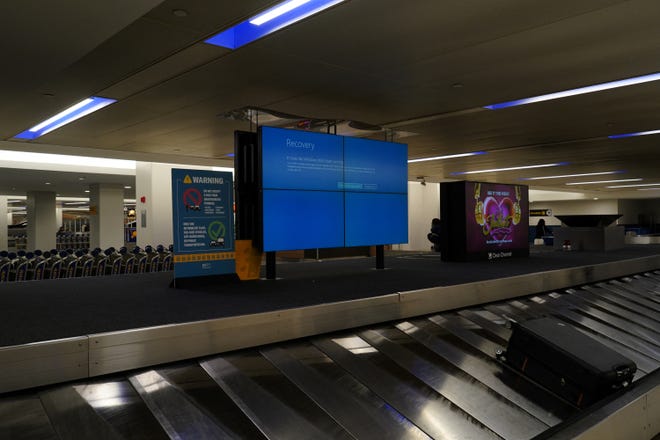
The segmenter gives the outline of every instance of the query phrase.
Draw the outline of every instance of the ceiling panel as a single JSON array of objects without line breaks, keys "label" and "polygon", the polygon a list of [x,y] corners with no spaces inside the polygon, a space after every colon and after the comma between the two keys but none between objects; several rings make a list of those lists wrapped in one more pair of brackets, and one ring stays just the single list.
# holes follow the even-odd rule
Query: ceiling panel
[{"label": "ceiling panel", "polygon": [[[5,71],[1,72],[0,139],[8,139],[46,117],[92,93],[118,98],[120,102],[27,144],[30,149],[98,151],[113,155],[200,160],[223,160],[233,149],[233,131],[250,129],[250,122],[225,119],[225,113],[255,107],[299,115],[303,118],[357,121],[383,126],[386,130],[358,134],[407,141],[411,158],[484,149],[490,154],[469,158],[411,164],[410,177],[425,175],[430,182],[458,178],[453,172],[533,163],[570,162],[558,168],[564,174],[619,169],[650,182],[660,180],[660,136],[617,140],[606,139],[609,134],[660,129],[660,82],[497,111],[484,110],[483,105],[660,71],[660,3],[655,0],[592,0],[550,2],[523,0],[445,2],[418,0],[414,2],[351,0],[233,52],[203,43],[203,39],[264,9],[277,1],[181,0],[121,2],[103,5],[92,2],[46,2],[50,20],[31,17],[38,2],[26,1],[0,18],[10,39],[2,39]],[[468,175],[497,182],[514,181],[529,174],[512,172]],[[533,188],[566,189],[563,181],[534,181]],[[639,191],[615,192],[594,187],[608,196],[639,196]],[[554,172],[555,168],[534,170],[535,175]],[[76,27],[77,33],[48,32]],[[26,37],[25,29],[35,30]],[[405,130],[407,137],[396,137]]]}]

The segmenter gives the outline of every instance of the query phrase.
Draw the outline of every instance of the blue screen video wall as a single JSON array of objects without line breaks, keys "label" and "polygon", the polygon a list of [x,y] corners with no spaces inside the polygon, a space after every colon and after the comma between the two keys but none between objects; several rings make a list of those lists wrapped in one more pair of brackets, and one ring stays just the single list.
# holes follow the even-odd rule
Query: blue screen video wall
[{"label": "blue screen video wall", "polygon": [[395,143],[262,126],[260,133],[263,211],[263,251],[272,251],[404,243],[408,241],[407,218],[407,145]]}]

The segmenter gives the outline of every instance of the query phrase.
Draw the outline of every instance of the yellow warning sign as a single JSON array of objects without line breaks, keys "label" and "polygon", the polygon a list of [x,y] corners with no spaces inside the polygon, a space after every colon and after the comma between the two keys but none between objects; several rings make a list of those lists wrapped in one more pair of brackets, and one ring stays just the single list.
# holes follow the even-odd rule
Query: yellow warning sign
[{"label": "yellow warning sign", "polygon": [[189,175],[186,175],[183,181],[183,183],[188,184],[192,183],[192,181]]}]

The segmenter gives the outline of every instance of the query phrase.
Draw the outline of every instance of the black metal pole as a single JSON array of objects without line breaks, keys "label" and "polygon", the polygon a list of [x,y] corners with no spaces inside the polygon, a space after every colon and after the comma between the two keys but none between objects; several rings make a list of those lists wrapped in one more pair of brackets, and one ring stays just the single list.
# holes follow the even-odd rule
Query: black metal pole
[{"label": "black metal pole", "polygon": [[266,278],[270,280],[276,279],[276,251],[270,251],[266,253]]},{"label": "black metal pole", "polygon": [[377,245],[376,248],[376,269],[383,269],[385,268],[384,261],[384,245]]}]

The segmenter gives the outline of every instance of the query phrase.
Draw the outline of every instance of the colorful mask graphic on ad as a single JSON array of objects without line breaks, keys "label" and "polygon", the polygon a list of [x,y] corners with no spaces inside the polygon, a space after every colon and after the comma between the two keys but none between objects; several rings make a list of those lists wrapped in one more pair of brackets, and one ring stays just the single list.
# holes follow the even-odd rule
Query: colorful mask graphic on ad
[{"label": "colorful mask graphic on ad", "polygon": [[480,252],[501,249],[515,248],[527,242],[527,225],[523,225],[521,220],[527,216],[522,211],[521,206],[527,206],[522,200],[528,191],[521,191],[524,187],[511,185],[493,184],[474,182],[467,182],[467,194],[474,195],[471,201],[468,197],[467,210],[467,216],[468,220],[467,231],[468,238],[467,242],[468,252]]}]

